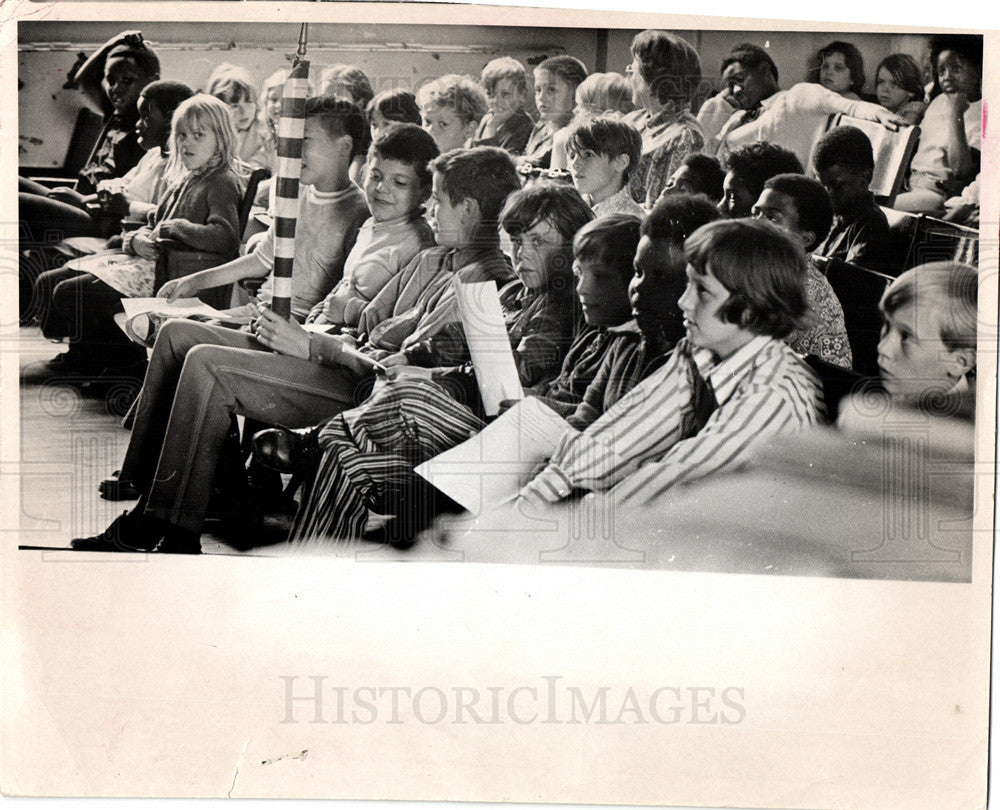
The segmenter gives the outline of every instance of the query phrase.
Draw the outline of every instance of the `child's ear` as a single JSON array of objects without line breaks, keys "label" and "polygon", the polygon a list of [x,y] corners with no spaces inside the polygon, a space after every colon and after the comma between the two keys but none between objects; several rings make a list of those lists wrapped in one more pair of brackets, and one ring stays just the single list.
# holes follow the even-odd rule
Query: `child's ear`
[{"label": "child's ear", "polygon": [[630,159],[629,155],[625,154],[621,154],[612,158],[611,163],[612,168],[616,171],[623,173],[627,171],[629,167]]},{"label": "child's ear", "polygon": [[804,250],[808,252],[809,246],[813,244],[816,239],[816,234],[811,231],[799,231],[795,235],[801,243]]},{"label": "child's ear", "polygon": [[477,225],[481,220],[481,211],[478,201],[471,197],[463,198],[461,203],[463,220],[467,225]]},{"label": "child's ear", "polygon": [[970,372],[976,366],[976,350],[964,347],[950,350],[948,360],[949,376],[955,379],[956,382]]}]

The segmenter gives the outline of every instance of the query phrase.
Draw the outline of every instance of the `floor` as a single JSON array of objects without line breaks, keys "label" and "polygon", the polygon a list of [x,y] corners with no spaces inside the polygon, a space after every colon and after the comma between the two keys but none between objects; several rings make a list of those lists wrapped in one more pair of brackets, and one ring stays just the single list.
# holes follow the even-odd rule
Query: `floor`
[{"label": "floor", "polygon": [[[97,387],[54,371],[46,364],[66,347],[46,340],[36,326],[23,326],[18,334],[20,364],[21,526],[19,545],[67,549],[72,538],[97,534],[134,502],[109,502],[100,498],[97,485],[119,467],[129,440],[129,430],[122,426],[122,417],[135,393],[137,382],[131,378],[112,379]],[[288,516],[271,516],[265,520],[264,536],[251,543],[247,537],[224,536],[210,524],[202,538],[203,553],[242,554],[277,551],[289,523]]]}]

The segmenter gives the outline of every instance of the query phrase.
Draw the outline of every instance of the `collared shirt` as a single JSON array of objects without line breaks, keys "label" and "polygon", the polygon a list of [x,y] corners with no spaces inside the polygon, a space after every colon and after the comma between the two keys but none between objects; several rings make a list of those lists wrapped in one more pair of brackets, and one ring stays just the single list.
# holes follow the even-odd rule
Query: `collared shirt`
[{"label": "collared shirt", "polygon": [[876,121],[876,113],[884,110],[879,105],[847,99],[817,84],[805,82],[794,85],[789,90],[780,91],[761,101],[762,113],[754,120],[745,123],[746,111],[742,109],[734,113],[719,134],[719,157],[744,145],[758,141],[767,141],[789,149],[796,154],[804,167],[808,167],[813,146],[826,129],[829,116],[838,112],[865,120]]},{"label": "collared shirt", "polygon": [[[525,498],[553,503],[569,496],[574,489],[610,490],[617,505],[646,503],[657,498],[673,487],[742,465],[761,441],[777,433],[792,431],[818,424],[823,412],[822,397],[818,382],[806,364],[782,342],[766,336],[755,337],[724,361],[713,363],[711,352],[693,348],[686,337],[679,342],[663,367],[653,373],[582,433],[572,428],[562,436],[548,466],[520,492]],[[692,362],[713,388],[719,406],[696,436],[684,438],[680,430],[686,414],[692,410]]]},{"label": "collared shirt", "polygon": [[632,199],[627,182],[619,191],[604,200],[597,203],[591,203],[589,197],[584,197],[597,217],[605,216],[613,214],[625,214],[634,216],[643,219],[646,213],[643,207]]},{"label": "collared shirt", "polygon": [[813,259],[809,257],[806,285],[806,296],[809,309],[807,314],[808,322],[804,327],[793,332],[785,339],[787,344],[800,355],[813,355],[825,361],[850,370],[852,366],[852,354],[846,330],[843,308],[828,280],[817,268]]},{"label": "collared shirt", "polygon": [[637,128],[642,136],[642,152],[639,162],[630,175],[629,186],[633,199],[649,208],[654,205],[671,174],[678,169],[688,155],[699,152],[705,147],[705,141],[701,127],[696,118],[686,109],[677,109],[668,105],[654,115],[645,110],[639,110],[628,114],[624,120]]}]

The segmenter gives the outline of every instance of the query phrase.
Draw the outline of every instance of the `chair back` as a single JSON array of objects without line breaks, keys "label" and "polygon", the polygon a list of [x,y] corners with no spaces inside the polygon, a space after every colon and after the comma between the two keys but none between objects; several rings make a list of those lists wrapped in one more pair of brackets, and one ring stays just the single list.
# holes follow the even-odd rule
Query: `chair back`
[{"label": "chair back", "polygon": [[920,129],[915,126],[905,126],[894,132],[876,122],[868,121],[836,113],[830,119],[827,127],[828,131],[838,126],[853,126],[863,131],[868,137],[872,144],[875,165],[871,187],[878,203],[890,208],[901,189],[912,159],[918,145]]},{"label": "chair back", "polygon": [[977,266],[979,255],[979,230],[925,215],[921,215],[917,224],[916,235],[909,262],[910,267],[934,261],[957,261]]},{"label": "chair back", "polygon": [[824,272],[843,308],[846,329],[852,352],[854,371],[865,376],[878,376],[877,348],[881,333],[882,318],[878,305],[886,289],[893,280],[890,276],[835,259],[817,259],[818,265]]}]

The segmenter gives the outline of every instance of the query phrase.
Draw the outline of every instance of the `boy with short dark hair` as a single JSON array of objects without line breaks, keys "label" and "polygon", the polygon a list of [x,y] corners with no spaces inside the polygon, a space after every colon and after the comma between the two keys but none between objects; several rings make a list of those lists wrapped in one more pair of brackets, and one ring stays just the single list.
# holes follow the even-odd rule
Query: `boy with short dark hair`
[{"label": "boy with short dark hair", "polygon": [[702,194],[715,204],[721,199],[723,192],[723,185],[726,173],[722,168],[717,158],[701,153],[693,153],[686,158],[681,165],[668,179],[661,196],[669,194]]},{"label": "boy with short dark hair", "polygon": [[723,183],[723,195],[718,205],[721,214],[729,218],[750,217],[752,207],[759,197],[767,180],[774,175],[787,173],[804,174],[802,164],[793,152],[775,144],[766,142],[755,142],[729,153],[723,163],[726,173]]},{"label": "boy with short dark hair", "polygon": [[[349,178],[350,163],[363,147],[369,129],[364,115],[356,105],[344,99],[314,96],[306,102],[300,190],[295,239],[295,251],[290,312],[297,321],[305,320],[314,305],[325,297],[343,275],[344,262],[369,211],[363,193]],[[228,263],[167,282],[157,294],[170,300],[194,296],[202,290],[231,284],[245,278],[267,278],[257,296],[262,302],[269,302],[272,290],[274,247],[277,236],[273,221],[266,235],[251,252]],[[253,313],[250,307],[242,307],[228,314],[250,317]]]},{"label": "boy with short dark hair", "polygon": [[[781,174],[769,179],[752,211],[754,217],[768,221],[787,233],[800,244],[807,253],[813,250],[829,227],[833,217],[829,196],[820,183],[803,175]],[[852,355],[845,324],[843,309],[829,282],[816,266],[811,256],[808,256],[807,297],[809,305],[808,323],[788,336],[785,341],[801,355],[813,355],[827,362],[849,369],[852,365]]]},{"label": "boy with short dark hair", "polygon": [[521,496],[530,502],[553,503],[567,498],[577,489],[609,492],[617,506],[654,502],[674,487],[741,466],[760,443],[774,435],[816,425],[824,410],[818,382],[807,365],[781,339],[798,326],[806,310],[804,253],[786,235],[767,223],[739,220],[708,223],[691,236],[685,245],[688,285],[680,301],[688,331],[664,364],[583,432],[569,429],[562,437],[547,467],[522,489]]},{"label": "boy with short dark hair", "polygon": [[888,248],[891,243],[887,218],[877,204],[870,189],[875,165],[871,142],[866,134],[856,127],[840,126],[826,133],[817,143],[813,157],[813,166],[817,176],[829,194],[833,204],[834,220],[830,232],[822,238],[815,251],[819,255],[859,265],[871,270],[882,271],[891,266],[892,258]]},{"label": "boy with short dark hair", "polygon": [[481,74],[481,82],[485,90],[489,111],[483,116],[472,142],[472,146],[496,146],[504,149],[513,155],[520,155],[524,150],[535,123],[524,109],[529,99],[527,76],[524,66],[512,57],[501,57],[488,62]]},{"label": "boy with short dark hair", "polygon": [[575,187],[599,217],[609,214],[626,214],[641,218],[645,213],[644,209],[632,199],[627,184],[641,157],[642,139],[635,127],[614,117],[599,116],[571,126],[566,144],[568,163]]}]

